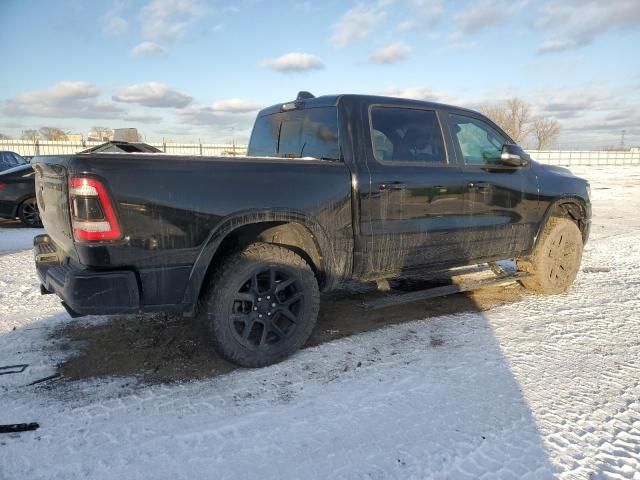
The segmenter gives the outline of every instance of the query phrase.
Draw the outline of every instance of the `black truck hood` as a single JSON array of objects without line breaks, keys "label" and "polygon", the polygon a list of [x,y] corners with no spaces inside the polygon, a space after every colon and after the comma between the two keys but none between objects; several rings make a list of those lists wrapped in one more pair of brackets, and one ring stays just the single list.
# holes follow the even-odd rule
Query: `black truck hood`
[{"label": "black truck hood", "polygon": [[574,178],[578,178],[567,168],[555,165],[543,164],[535,161],[535,167],[538,172],[547,173],[556,175]]}]

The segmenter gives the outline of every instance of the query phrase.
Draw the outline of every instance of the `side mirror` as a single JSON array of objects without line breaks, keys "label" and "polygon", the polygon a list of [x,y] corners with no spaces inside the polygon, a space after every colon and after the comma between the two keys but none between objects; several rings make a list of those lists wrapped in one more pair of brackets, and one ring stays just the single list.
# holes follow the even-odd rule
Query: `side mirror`
[{"label": "side mirror", "polygon": [[530,157],[522,148],[517,145],[513,144],[504,144],[502,150],[500,159],[502,163],[508,166],[519,167],[525,166],[530,161]]}]

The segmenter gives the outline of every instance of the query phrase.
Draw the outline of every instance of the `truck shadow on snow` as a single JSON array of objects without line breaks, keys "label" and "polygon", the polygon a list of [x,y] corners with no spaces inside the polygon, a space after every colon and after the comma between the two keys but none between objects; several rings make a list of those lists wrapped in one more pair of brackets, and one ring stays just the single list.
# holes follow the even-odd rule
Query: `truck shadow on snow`
[{"label": "truck shadow on snow", "polygon": [[[260,420],[271,416],[257,416],[250,432],[269,432],[275,444],[289,445],[291,438],[315,438],[315,453],[300,456],[296,468],[317,472],[317,478],[330,477],[336,468],[340,478],[352,478],[363,472],[392,468],[396,478],[404,478],[409,470],[422,478],[439,471],[449,478],[478,477],[488,472],[515,478],[534,472],[543,478],[549,478],[555,473],[535,419],[492,327],[482,312],[497,305],[517,301],[525,292],[520,286],[484,288],[476,291],[376,310],[362,309],[363,301],[387,295],[367,285],[357,286],[365,292],[340,291],[322,296],[320,317],[304,351],[279,364],[261,369],[239,369],[209,351],[192,319],[166,315],[93,318],[69,322],[55,333],[56,347],[77,353],[59,364],[60,381],[56,382],[62,399],[79,390],[74,380],[102,377],[137,377],[139,384],[121,391],[118,395],[144,388],[149,394],[151,409],[159,387],[164,392],[163,407],[173,415],[202,414],[232,418],[239,412],[262,410],[267,406],[274,416],[267,424]],[[249,465],[252,461],[243,449],[233,445],[243,438],[225,438],[225,465]],[[278,456],[268,461],[277,471],[290,472],[290,456]],[[107,392],[82,387],[83,402],[98,402]],[[410,290],[425,287],[423,280],[404,280],[391,283],[398,289]],[[381,452],[362,460],[357,453],[362,449]],[[172,383],[200,379],[196,384],[173,387]],[[190,410],[184,410],[185,395],[189,397]],[[346,342],[332,341],[356,335]],[[305,421],[290,422],[291,416]]]},{"label": "truck shadow on snow", "polygon": [[[165,314],[116,316],[96,322],[81,320],[71,321],[53,334],[64,349],[76,351],[77,355],[71,356],[57,367],[63,379],[78,380],[96,377],[134,376],[144,383],[166,383],[210,378],[239,368],[220,357],[208,347],[198,322],[191,318]],[[518,300],[525,291],[517,284],[507,287],[490,287],[467,293],[458,294],[374,310],[362,308],[365,301],[382,297],[389,293],[377,291],[375,284],[353,283],[346,289],[322,295],[319,318],[305,348],[317,346],[341,338],[368,332],[396,324],[465,312],[480,312],[497,305]],[[390,281],[393,291],[411,291],[427,287],[451,283],[449,279],[427,280],[413,277]],[[430,340],[430,347],[446,346],[442,338],[435,336]]]}]

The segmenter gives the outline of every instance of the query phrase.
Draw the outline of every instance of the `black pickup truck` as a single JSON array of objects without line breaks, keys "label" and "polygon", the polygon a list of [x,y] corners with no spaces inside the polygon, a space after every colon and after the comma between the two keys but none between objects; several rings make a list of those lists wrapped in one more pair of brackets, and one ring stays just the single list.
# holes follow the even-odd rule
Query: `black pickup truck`
[{"label": "black pickup truck", "polygon": [[247,157],[199,157],[158,154],[82,154],[34,158],[36,193],[47,235],[34,238],[36,265],[44,293],[56,292],[71,315],[173,311],[200,318],[208,328],[210,344],[225,357],[243,366],[262,366],[281,360],[302,346],[312,331],[319,310],[319,292],[338,288],[347,278],[365,281],[513,258],[520,270],[530,273],[522,282],[537,292],[558,293],[569,288],[576,276],[590,228],[591,209],[588,183],[564,169],[537,164],[494,123],[477,112],[447,105],[401,99],[359,95],[321,96],[301,92],[295,101],[268,107],[259,113],[253,129]]}]

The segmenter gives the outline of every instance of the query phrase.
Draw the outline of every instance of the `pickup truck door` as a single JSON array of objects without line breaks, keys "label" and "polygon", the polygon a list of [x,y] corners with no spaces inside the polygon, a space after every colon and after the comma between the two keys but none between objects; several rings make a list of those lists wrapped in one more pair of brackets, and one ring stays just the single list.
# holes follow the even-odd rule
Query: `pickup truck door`
[{"label": "pickup truck door", "polygon": [[450,164],[447,152],[437,112],[432,110],[383,105],[369,108],[371,142],[366,161],[371,183],[360,187],[361,201],[359,255],[354,262],[354,272],[365,277],[400,273],[419,266],[459,263],[463,254],[469,210],[465,203],[466,185],[461,168],[455,162]]},{"label": "pickup truck door", "polygon": [[500,161],[502,146],[510,141],[494,127],[480,117],[469,114],[452,114],[447,114],[453,144],[463,168],[466,183],[468,204],[471,208],[468,243],[468,255],[470,259],[501,258],[509,258],[530,249],[536,230],[538,218],[538,179],[528,164],[522,167],[507,166]]}]

